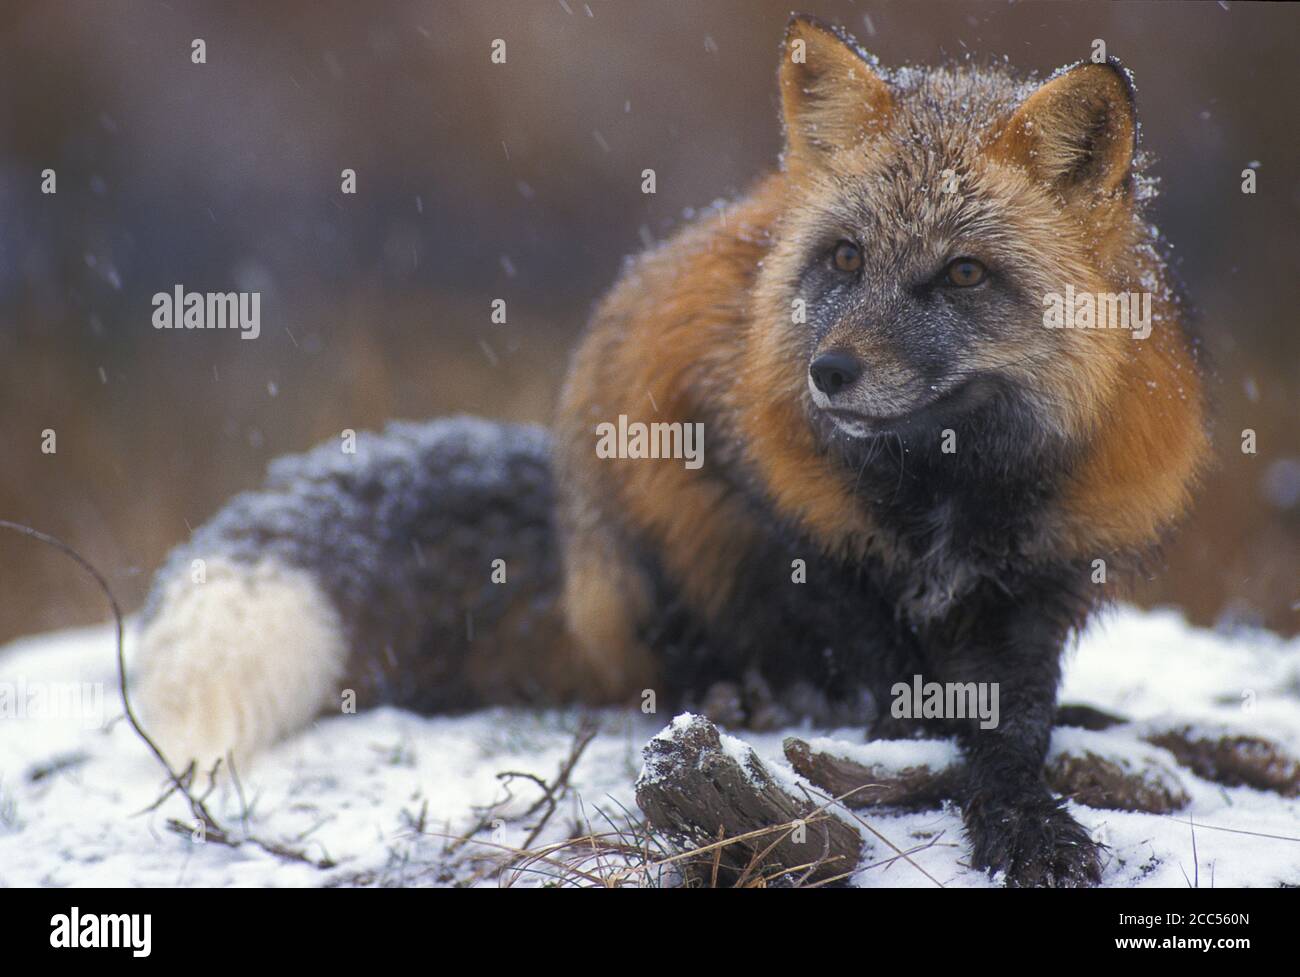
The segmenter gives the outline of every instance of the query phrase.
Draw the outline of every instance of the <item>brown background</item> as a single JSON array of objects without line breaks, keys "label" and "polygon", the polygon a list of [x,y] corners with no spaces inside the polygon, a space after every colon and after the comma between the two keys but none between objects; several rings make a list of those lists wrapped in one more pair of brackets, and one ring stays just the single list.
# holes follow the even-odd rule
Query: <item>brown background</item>
[{"label": "brown background", "polygon": [[[126,605],[135,607],[159,558],[233,492],[257,484],[270,457],[388,419],[464,411],[505,418],[547,420],[570,342],[625,255],[679,227],[691,208],[740,193],[779,152],[774,75],[789,0],[778,2],[562,2],[368,3],[64,3],[5,4],[0,29],[0,514],[63,536],[104,569]],[[809,1],[805,9],[845,25],[888,65],[976,55],[1043,72],[1087,56],[1096,37],[1136,72],[1145,146],[1156,154],[1164,189],[1154,216],[1172,241],[1218,370],[1217,470],[1144,601],[1179,604],[1198,622],[1298,630],[1297,566],[1300,547],[1296,227],[1300,201],[1296,56],[1300,10],[1286,5],[867,3]],[[0,538],[0,638],[104,618],[102,602],[68,562],[27,540]],[[262,291],[262,338],[153,330],[150,297],[179,283],[194,290],[256,289]],[[1240,170],[1258,160],[1259,194],[1240,193]],[[339,194],[341,168],[359,171],[359,195]],[[508,300],[509,325],[489,324],[489,301]],[[58,170],[58,195],[38,193],[42,168]],[[642,168],[658,171],[658,195],[639,192]],[[1258,431],[1258,455],[1239,452],[1244,427]],[[206,39],[208,64],[190,64],[192,38]],[[39,452],[44,428],[57,430],[58,455]],[[508,64],[490,64],[490,43],[507,40]]]}]

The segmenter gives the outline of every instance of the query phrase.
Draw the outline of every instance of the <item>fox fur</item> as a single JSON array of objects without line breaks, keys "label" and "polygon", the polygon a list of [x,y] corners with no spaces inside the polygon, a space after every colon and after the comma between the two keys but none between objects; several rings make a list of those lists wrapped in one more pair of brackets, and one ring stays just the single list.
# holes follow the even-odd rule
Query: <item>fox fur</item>
[{"label": "fox fur", "polygon": [[[253,750],[336,705],[341,691],[433,712],[497,702],[626,702],[652,688],[662,703],[721,708],[729,721],[758,724],[800,716],[861,723],[871,736],[956,735],[968,759],[963,811],[974,864],[1019,885],[1079,885],[1100,880],[1102,851],[1048,790],[1043,775],[1064,645],[1185,513],[1207,449],[1200,365],[1144,203],[1149,195],[1130,79],[1117,62],[1076,64],[1037,84],[1000,67],[881,68],[845,34],[800,15],[788,27],[778,75],[786,144],[780,167],[740,200],[706,215],[631,264],[597,310],[573,357],[552,432],[461,418],[392,427],[349,457],[330,444],[276,465],[267,488],[238,498],[170,558],[145,609],[139,687],[145,708],[185,756]],[[899,722],[888,713],[889,688],[918,674],[928,681],[998,683],[1003,720],[993,729],[958,720]],[[1044,296],[1074,292],[1150,294],[1151,334],[1044,328]],[[703,425],[704,464],[597,455],[597,427],[618,420]],[[232,622],[227,598],[194,596],[193,561],[217,558],[247,596],[274,587],[285,615],[316,622],[300,636],[268,626],[265,601]],[[823,389],[816,370],[820,362],[848,363],[849,382]],[[257,689],[257,668],[291,677],[279,692]]]}]

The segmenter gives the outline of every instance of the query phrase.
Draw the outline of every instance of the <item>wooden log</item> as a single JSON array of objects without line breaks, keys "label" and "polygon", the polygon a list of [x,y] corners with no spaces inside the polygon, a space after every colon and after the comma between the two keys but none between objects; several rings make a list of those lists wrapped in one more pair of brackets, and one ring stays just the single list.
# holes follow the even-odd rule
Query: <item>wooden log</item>
[{"label": "wooden log", "polygon": [[1277,743],[1259,737],[1227,734],[1219,736],[1195,731],[1189,725],[1152,732],[1145,737],[1146,741],[1171,752],[1179,764],[1205,779],[1229,786],[1245,786],[1275,792],[1287,797],[1300,797],[1300,762]]},{"label": "wooden log", "polygon": [[1120,760],[1104,757],[1090,751],[1079,754],[1063,752],[1049,758],[1046,774],[1049,785],[1058,793],[1088,807],[1162,814],[1168,814],[1185,808],[1190,800],[1176,775],[1163,765],[1152,759],[1146,759],[1140,769],[1134,770]]},{"label": "wooden log", "polygon": [[1076,727],[1091,731],[1100,731],[1128,724],[1128,719],[1085,704],[1062,703],[1058,707],[1054,726]]},{"label": "wooden log", "polygon": [[961,768],[956,765],[937,769],[924,765],[911,766],[898,770],[889,770],[876,765],[865,765],[844,757],[822,752],[814,752],[807,743],[794,737],[788,737],[783,743],[785,755],[797,773],[848,807],[857,808],[888,805],[914,809],[937,807],[944,801],[958,796],[960,788]]},{"label": "wooden log", "polygon": [[651,826],[683,853],[696,852],[678,863],[690,884],[727,886],[764,885],[802,885],[828,882],[852,872],[860,861],[863,840],[856,829],[823,809],[810,797],[797,797],[777,782],[746,743],[722,735],[706,718],[685,714],[649,742],[643,750],[644,767],[636,785],[636,800]]},{"label": "wooden log", "polygon": [[[964,767],[956,764],[935,769],[922,764],[898,769],[866,764],[830,753],[813,751],[806,742],[792,737],[785,740],[784,747],[787,758],[800,775],[850,808],[885,806],[921,809],[960,799]],[[1087,751],[1080,753],[1059,752],[1049,760],[1045,772],[1048,784],[1055,792],[1091,807],[1165,814],[1184,808],[1190,800],[1174,773],[1150,758],[1134,771],[1126,762]]]}]

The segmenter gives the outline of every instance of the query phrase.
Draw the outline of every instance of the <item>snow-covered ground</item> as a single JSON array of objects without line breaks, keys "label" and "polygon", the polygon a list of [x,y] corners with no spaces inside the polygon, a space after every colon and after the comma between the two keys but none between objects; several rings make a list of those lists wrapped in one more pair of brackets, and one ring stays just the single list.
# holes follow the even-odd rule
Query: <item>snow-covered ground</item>
[{"label": "snow-covered ground", "polygon": [[[154,808],[165,787],[159,768],[121,717],[111,628],[101,627],[26,638],[0,650],[0,885],[281,886],[501,883],[476,859],[525,842],[544,809],[520,818],[542,793],[528,778],[498,778],[501,772],[529,773],[551,782],[570,753],[581,717],[574,711],[489,710],[459,717],[424,718],[389,709],[325,720],[240,771],[240,788],[226,779],[209,797],[210,810],[224,826],[334,861],[331,869],[287,861],[247,845],[197,844],[167,826],[169,818],[189,819],[188,807],[177,796]],[[1225,636],[1188,627],[1177,614],[1124,609],[1095,624],[1069,657],[1063,700],[1091,704],[1138,720],[1187,723],[1267,737],[1300,754],[1300,642],[1259,633]],[[1199,779],[1164,755],[1192,802],[1173,817],[1070,806],[1081,822],[1110,847],[1104,882],[1113,886],[1271,886],[1300,884],[1300,801],[1245,787],[1228,788]],[[608,711],[569,779],[572,786],[530,848],[623,823],[636,808],[632,792],[643,744],[672,718]],[[990,880],[966,867],[959,814],[950,807],[921,813],[863,812],[873,828],[900,849],[917,849],[912,861],[946,886],[988,886]],[[930,886],[935,883],[863,828],[868,845],[854,881],[861,886]],[[1102,733],[1062,730],[1054,745],[1136,759],[1156,752],[1128,726]],[[780,744],[789,732],[861,742],[854,730],[800,730],[760,734],[737,731],[770,767],[791,777]],[[880,744],[912,762],[934,761],[936,743]],[[514,884],[544,884],[553,870],[538,862],[535,872],[510,875]],[[475,841],[459,845],[454,839],[481,822]]]}]

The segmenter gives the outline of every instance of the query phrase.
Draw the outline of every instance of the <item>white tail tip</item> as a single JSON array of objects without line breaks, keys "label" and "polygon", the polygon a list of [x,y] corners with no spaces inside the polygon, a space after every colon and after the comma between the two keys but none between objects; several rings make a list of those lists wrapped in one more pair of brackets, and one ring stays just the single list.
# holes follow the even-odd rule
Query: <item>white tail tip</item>
[{"label": "white tail tip", "polygon": [[178,773],[195,760],[199,771],[209,770],[217,759],[232,755],[238,762],[304,726],[337,698],[347,652],[340,615],[311,573],[269,558],[250,565],[215,557],[194,571],[194,580],[177,576],[166,583],[161,608],[141,633],[132,694],[146,732],[154,739]]}]

